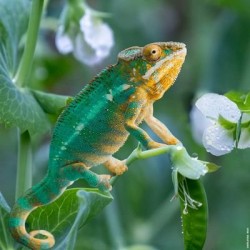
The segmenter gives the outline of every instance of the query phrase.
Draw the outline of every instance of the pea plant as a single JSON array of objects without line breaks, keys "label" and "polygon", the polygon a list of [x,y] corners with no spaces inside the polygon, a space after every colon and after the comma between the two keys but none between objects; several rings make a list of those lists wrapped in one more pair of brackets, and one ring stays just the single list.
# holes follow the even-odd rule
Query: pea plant
[{"label": "pea plant", "polygon": [[[37,90],[33,87],[31,73],[41,21],[46,19],[45,11],[47,2],[43,0],[0,0],[0,123],[8,127],[16,127],[18,131],[18,154],[16,188],[16,199],[32,186],[32,160],[31,141],[37,134],[41,136],[49,132],[59,114],[67,105],[71,101],[71,97],[58,95]],[[126,160],[128,166],[137,161],[168,153],[171,160],[172,176],[174,187],[174,198],[179,199],[182,218],[183,235],[185,249],[202,249],[206,239],[208,215],[208,207],[205,190],[199,178],[219,168],[213,163],[200,160],[196,157],[191,157],[183,145],[179,144],[173,146],[168,145],[158,149],[143,151],[141,145],[134,149]],[[231,152],[235,148],[250,148],[250,93],[229,92],[224,96],[211,93],[206,94],[197,100],[191,114],[192,125],[195,132],[194,136],[203,144],[207,151],[217,156]],[[50,232],[55,236],[56,244],[53,249],[74,249],[78,230],[114,200],[110,192],[100,192],[97,188],[68,188],[55,202],[39,207],[31,213],[27,220],[28,231],[41,228]],[[72,53],[77,60],[89,66],[95,65],[109,55],[111,49],[114,44],[113,31],[104,21],[109,14],[96,11],[91,8],[82,0],[68,0],[58,21],[55,42],[58,51],[63,54]],[[0,193],[0,249],[19,249],[23,247],[15,243],[8,230],[8,217],[11,209],[2,193]],[[112,187],[122,177],[112,177],[111,181]]]}]

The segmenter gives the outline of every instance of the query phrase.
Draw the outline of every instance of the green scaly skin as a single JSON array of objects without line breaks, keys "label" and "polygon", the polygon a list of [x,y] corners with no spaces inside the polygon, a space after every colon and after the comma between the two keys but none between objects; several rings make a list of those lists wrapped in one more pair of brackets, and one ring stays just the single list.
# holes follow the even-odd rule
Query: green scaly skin
[{"label": "green scaly skin", "polygon": [[[185,44],[170,42],[149,44],[144,47],[131,47],[119,53],[117,64],[111,66],[104,70],[76,96],[60,116],[55,127],[50,148],[49,165],[47,174],[41,182],[35,185],[19,198],[11,211],[9,225],[12,236],[19,242],[31,249],[50,249],[55,243],[53,235],[46,231],[39,230],[28,233],[25,228],[25,222],[29,214],[37,207],[51,203],[61,195],[66,188],[79,178],[86,180],[91,187],[97,187],[101,190],[105,191],[112,190],[109,181],[110,176],[96,174],[90,170],[91,167],[102,164],[115,174],[121,174],[127,169],[123,162],[111,157],[125,142],[130,133],[146,148],[155,148],[163,145],[152,140],[145,131],[137,126],[144,120],[165,143],[173,144],[177,142],[176,138],[166,132],[161,131],[166,127],[152,116],[154,101],[160,99],[166,90],[172,85],[180,70],[186,54]],[[35,238],[38,234],[44,235],[43,239]]]}]

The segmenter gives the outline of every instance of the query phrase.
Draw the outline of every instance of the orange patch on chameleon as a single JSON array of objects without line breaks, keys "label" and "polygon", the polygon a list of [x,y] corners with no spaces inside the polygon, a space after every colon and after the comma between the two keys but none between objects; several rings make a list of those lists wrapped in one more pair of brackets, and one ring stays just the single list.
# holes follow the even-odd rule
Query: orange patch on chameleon
[{"label": "orange patch on chameleon", "polygon": [[106,154],[110,154],[111,155],[119,149],[120,148],[116,145],[108,144],[102,144],[104,145],[99,145],[99,150],[104,153]]}]

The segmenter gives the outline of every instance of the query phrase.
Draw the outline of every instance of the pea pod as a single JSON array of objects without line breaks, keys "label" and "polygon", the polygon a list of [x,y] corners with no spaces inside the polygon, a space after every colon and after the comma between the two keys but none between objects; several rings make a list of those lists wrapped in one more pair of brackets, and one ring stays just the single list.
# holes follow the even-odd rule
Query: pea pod
[{"label": "pea pod", "polygon": [[179,175],[178,181],[179,185],[179,193],[180,203],[182,211],[182,227],[183,231],[184,241],[185,250],[202,250],[206,239],[207,228],[208,214],[208,209],[206,195],[203,185],[200,180],[193,180],[185,178]]}]

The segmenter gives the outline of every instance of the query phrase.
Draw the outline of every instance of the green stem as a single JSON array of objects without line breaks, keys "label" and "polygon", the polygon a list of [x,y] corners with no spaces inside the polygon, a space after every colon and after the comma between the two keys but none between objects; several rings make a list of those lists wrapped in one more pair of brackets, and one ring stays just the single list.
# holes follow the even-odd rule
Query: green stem
[{"label": "green stem", "polygon": [[16,185],[16,199],[21,196],[24,192],[25,191],[32,186],[32,158],[31,139],[28,131],[23,132],[25,133],[19,133],[18,157]]},{"label": "green stem", "polygon": [[171,194],[166,200],[155,212],[152,216],[145,224],[143,227],[147,227],[150,231],[146,242],[148,243],[152,241],[155,237],[159,235],[159,234],[163,229],[171,220],[178,211],[179,205],[179,203],[177,202],[172,201],[173,195]]},{"label": "green stem", "polygon": [[[176,145],[167,145],[163,147],[155,149],[145,150],[147,151],[142,151],[140,144],[129,156],[126,160],[126,165],[128,166],[138,159],[145,159],[160,155],[162,154],[169,153],[175,148],[176,148]],[[117,180],[120,177],[118,176],[114,176],[110,181],[111,185],[114,185]]]},{"label": "green stem", "polygon": [[4,220],[4,218],[0,212],[1,229],[2,228],[3,233],[4,237],[3,237],[6,242],[6,246],[3,244],[5,243],[0,241],[0,249],[5,249],[7,245],[8,246],[9,245],[9,241],[6,231],[7,230],[6,227]]},{"label": "green stem", "polygon": [[154,240],[162,231],[162,230],[171,220],[173,218],[175,214],[178,210],[179,203],[177,202],[171,202],[172,198],[171,194],[165,201],[155,212],[150,218],[148,218],[146,222],[140,224],[136,223],[131,223],[131,232],[132,230],[133,236],[137,239],[133,239],[141,242],[144,244],[148,244]]},{"label": "green stem", "polygon": [[124,249],[124,241],[122,236],[124,235],[122,231],[122,228],[120,224],[116,200],[114,200],[110,205],[105,208],[105,216],[107,221],[107,225],[111,241],[112,241],[113,247],[115,249],[119,250]]},{"label": "green stem", "polygon": [[32,0],[31,12],[30,15],[28,28],[27,33],[27,38],[23,55],[16,75],[14,81],[21,87],[23,87],[27,85],[27,79],[29,75],[31,68],[34,55],[36,46],[39,29],[41,17],[43,9],[44,0]]}]

